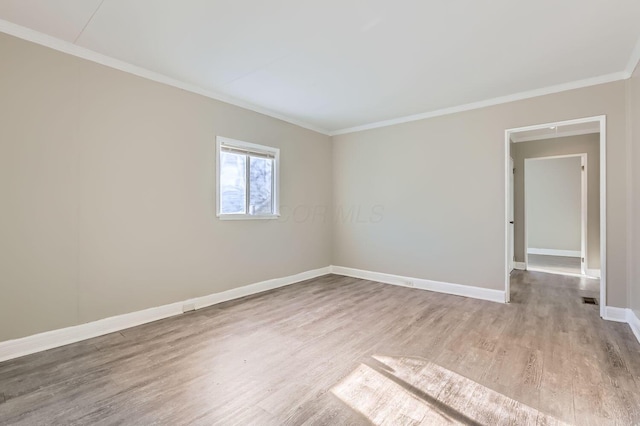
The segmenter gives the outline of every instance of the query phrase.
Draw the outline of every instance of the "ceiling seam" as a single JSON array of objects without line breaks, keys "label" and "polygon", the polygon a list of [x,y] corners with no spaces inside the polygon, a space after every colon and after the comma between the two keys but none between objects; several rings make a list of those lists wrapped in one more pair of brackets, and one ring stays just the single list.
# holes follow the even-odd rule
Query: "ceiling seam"
[{"label": "ceiling seam", "polygon": [[287,53],[287,54],[280,56],[277,58],[267,62],[266,64],[262,65],[256,67],[250,71],[221,84],[220,87],[227,87],[237,81],[250,76],[267,68],[291,56],[291,53]]},{"label": "ceiling seam", "polygon": [[102,6],[105,1],[106,0],[101,0],[94,12],[91,15],[79,33],[75,38],[73,42],[75,44],[76,44],[78,40],[82,35],[97,13]]}]

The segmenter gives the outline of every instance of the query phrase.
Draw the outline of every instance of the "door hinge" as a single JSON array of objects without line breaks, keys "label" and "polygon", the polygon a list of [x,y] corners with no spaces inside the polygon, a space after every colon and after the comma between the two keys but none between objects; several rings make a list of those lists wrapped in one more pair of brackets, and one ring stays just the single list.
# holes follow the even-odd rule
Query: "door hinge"
[{"label": "door hinge", "polygon": [[582,171],[586,170],[585,169],[585,167],[583,164],[581,167]]},{"label": "door hinge", "polygon": [[585,258],[583,256],[581,259],[582,264],[583,263],[585,262]]}]

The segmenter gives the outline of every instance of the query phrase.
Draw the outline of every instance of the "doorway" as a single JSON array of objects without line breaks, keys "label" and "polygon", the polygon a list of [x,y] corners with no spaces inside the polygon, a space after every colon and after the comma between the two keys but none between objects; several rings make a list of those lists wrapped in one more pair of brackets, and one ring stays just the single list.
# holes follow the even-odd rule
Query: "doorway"
[{"label": "doorway", "polygon": [[524,225],[524,261],[526,270],[576,276],[587,276],[588,202],[588,168],[587,153],[572,154],[529,158],[524,158]]},{"label": "doorway", "polygon": [[[529,243],[525,244],[527,249],[522,248],[522,240],[517,236],[522,234],[527,221],[522,216],[522,211],[513,213],[518,195],[514,195],[513,176],[523,182],[523,174],[526,168],[523,163],[519,171],[518,161],[522,161],[517,158],[514,167],[512,155],[515,145],[520,142],[543,141],[548,144],[553,141],[569,140],[568,136],[590,134],[594,140],[596,153],[592,158],[583,160],[582,153],[571,153],[571,157],[578,155],[580,166],[585,165],[585,176],[580,179],[581,194],[580,201],[581,210],[580,217],[580,239],[579,258],[577,258],[577,248],[564,252],[560,251],[552,254],[570,254],[580,260],[578,264],[580,275],[588,275],[593,268],[589,262],[590,258],[597,258],[599,264],[600,288],[600,316],[604,317],[606,304],[606,126],[606,116],[597,116],[585,118],[547,123],[505,130],[505,154],[504,158],[505,176],[505,218],[505,301],[510,302],[510,276],[513,269],[528,269],[537,259],[529,258],[529,255],[536,256],[529,249]],[[599,195],[588,200],[588,196],[582,192],[588,178],[598,191]],[[589,223],[596,223],[599,229],[595,230],[586,227],[588,212],[593,213],[594,208],[596,213]],[[593,173],[589,179],[587,173],[589,163],[593,166],[594,162],[599,173]],[[593,232],[597,232],[589,245],[589,235],[593,236]],[[540,157],[552,157],[555,155],[536,155]]]}]

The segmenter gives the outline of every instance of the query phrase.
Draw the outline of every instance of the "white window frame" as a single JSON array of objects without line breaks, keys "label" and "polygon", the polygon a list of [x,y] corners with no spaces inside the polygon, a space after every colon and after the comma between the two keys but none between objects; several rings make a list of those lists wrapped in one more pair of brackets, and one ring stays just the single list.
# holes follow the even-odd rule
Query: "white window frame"
[{"label": "white window frame", "polygon": [[[280,149],[266,146],[237,140],[220,136],[216,136],[216,216],[221,220],[243,220],[278,219],[280,215],[279,210],[279,163]],[[273,204],[273,214],[265,215],[258,215],[246,213],[242,214],[222,214],[220,198],[221,180],[220,156],[222,146],[227,146],[261,154],[269,154],[274,156],[272,200]],[[249,194],[248,189],[250,184],[247,178],[246,184],[247,190],[247,198]]]}]

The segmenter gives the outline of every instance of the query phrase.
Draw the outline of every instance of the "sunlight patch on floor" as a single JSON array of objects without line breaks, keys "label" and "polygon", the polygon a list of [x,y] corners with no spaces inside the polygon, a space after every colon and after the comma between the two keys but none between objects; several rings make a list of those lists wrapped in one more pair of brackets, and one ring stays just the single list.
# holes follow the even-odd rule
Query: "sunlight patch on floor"
[{"label": "sunlight patch on floor", "polygon": [[565,423],[440,366],[420,358],[373,356],[373,361],[369,364],[361,364],[348,376],[331,389],[332,393],[352,408],[368,418],[375,425],[413,425],[417,424],[440,425],[468,424],[485,425],[508,424],[528,425],[533,424],[564,425]]}]

